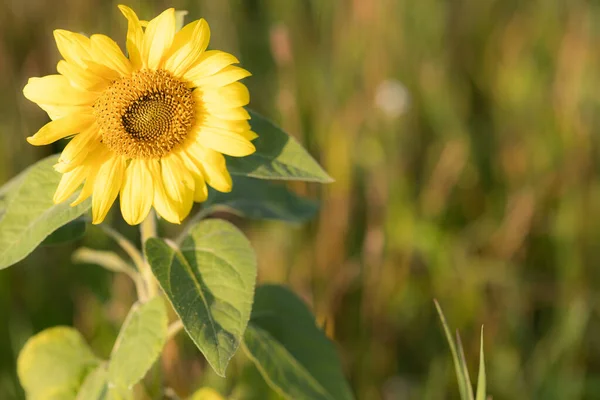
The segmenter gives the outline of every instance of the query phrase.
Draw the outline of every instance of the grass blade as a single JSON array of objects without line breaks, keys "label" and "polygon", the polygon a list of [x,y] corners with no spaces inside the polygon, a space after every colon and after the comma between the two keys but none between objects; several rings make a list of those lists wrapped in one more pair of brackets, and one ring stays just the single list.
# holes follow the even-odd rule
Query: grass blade
[{"label": "grass blade", "polygon": [[464,379],[464,384],[467,397],[468,400],[474,400],[472,386],[469,374],[463,347],[458,331],[457,329],[456,334],[457,351],[459,356],[459,361],[462,372]]},{"label": "grass blade", "polygon": [[480,348],[480,360],[478,376],[477,389],[476,400],[485,400],[486,396],[486,378],[485,365],[483,343],[483,325],[481,329]]},{"label": "grass blade", "polygon": [[445,335],[449,345],[451,351],[457,377],[458,386],[461,399],[466,400],[468,399],[467,395],[467,391],[465,385],[465,380],[459,360],[458,354],[456,348],[453,338],[441,308],[438,302],[434,298],[434,302],[441,321],[444,329]]}]

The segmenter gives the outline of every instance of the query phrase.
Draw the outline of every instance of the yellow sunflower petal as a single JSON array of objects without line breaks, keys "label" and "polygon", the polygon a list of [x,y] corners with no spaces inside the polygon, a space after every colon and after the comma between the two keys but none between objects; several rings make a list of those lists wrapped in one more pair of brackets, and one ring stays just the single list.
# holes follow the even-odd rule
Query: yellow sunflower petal
[{"label": "yellow sunflower petal", "polygon": [[69,198],[77,189],[83,182],[87,174],[88,169],[84,166],[80,166],[70,172],[63,174],[54,196],[53,201],[57,204],[62,202]]},{"label": "yellow sunflower petal", "polygon": [[216,128],[202,127],[198,133],[197,140],[204,146],[224,154],[236,157],[241,157],[249,155],[255,152],[256,150],[255,146],[248,140],[241,135],[237,133],[232,132]]},{"label": "yellow sunflower petal", "polygon": [[172,56],[176,52],[180,49],[187,45],[192,39],[194,35],[194,32],[201,20],[196,20],[187,24],[175,34],[172,44],[169,50],[165,56],[168,58]]},{"label": "yellow sunflower petal", "polygon": [[100,144],[101,136],[96,125],[92,124],[91,126],[74,137],[66,146],[60,156],[58,162],[55,166],[56,170],[62,173],[70,171],[83,163],[89,153],[95,151]]},{"label": "yellow sunflower petal", "polygon": [[169,8],[155,18],[149,21],[148,25],[144,34],[142,60],[149,69],[158,69],[161,65],[164,56],[172,44],[175,33],[175,14],[173,8]]},{"label": "yellow sunflower petal", "polygon": [[66,137],[80,132],[90,127],[91,124],[95,121],[95,117],[91,114],[86,114],[76,113],[50,122],[44,126],[34,135],[26,139],[31,144],[36,146],[49,144]]},{"label": "yellow sunflower petal", "polygon": [[177,211],[175,203],[167,194],[162,181],[159,160],[151,160],[147,162],[154,181],[154,186],[153,205],[158,214],[164,219],[175,224],[180,224],[181,220]]},{"label": "yellow sunflower petal", "polygon": [[61,75],[49,75],[39,78],[30,78],[23,90],[24,96],[31,101],[38,103],[56,105],[92,105],[99,95],[99,93],[95,92],[78,90],[70,85],[68,79]]},{"label": "yellow sunflower petal", "polygon": [[107,87],[111,82],[103,77],[103,76],[95,74],[84,68],[76,64],[62,60],[57,63],[57,71],[68,79],[71,85],[79,89],[95,91],[101,91]]},{"label": "yellow sunflower petal", "polygon": [[202,164],[198,161],[193,160],[191,156],[185,151],[180,151],[179,155],[185,166],[190,172],[194,178],[194,201],[200,203],[204,201],[208,198],[208,189],[206,186],[206,181],[204,180]]},{"label": "yellow sunflower petal", "polygon": [[169,70],[176,76],[183,76],[191,66],[195,64],[207,47],[210,39],[210,30],[206,21],[202,19],[194,22],[187,25],[175,35],[175,39],[171,48],[171,53],[165,61],[165,69]]},{"label": "yellow sunflower petal", "polygon": [[200,78],[191,82],[196,87],[202,87],[203,89],[206,87],[220,87],[225,86],[238,81],[244,78],[251,76],[251,73],[244,69],[240,67],[234,66],[228,66],[219,72],[213,75]]},{"label": "yellow sunflower petal", "polygon": [[169,196],[179,204],[183,204],[184,203],[186,191],[193,191],[194,181],[192,176],[180,158],[174,152],[161,160],[161,173],[166,192]]},{"label": "yellow sunflower petal", "polygon": [[148,214],[152,206],[154,187],[152,175],[146,161],[141,159],[132,159],[126,170],[123,184],[120,194],[120,206],[123,217],[128,224],[132,225],[136,225],[142,222]]},{"label": "yellow sunflower petal", "polygon": [[248,131],[239,132],[238,134],[239,134],[246,139],[250,141],[251,141],[259,137],[260,136],[256,133],[250,130],[246,130]]},{"label": "yellow sunflower petal", "polygon": [[221,119],[233,121],[247,120],[251,118],[250,117],[249,113],[242,107],[228,108],[224,108],[217,104],[205,104],[204,106],[205,110],[213,116]]},{"label": "yellow sunflower petal", "polygon": [[239,82],[235,82],[223,87],[202,89],[202,101],[208,106],[212,106],[216,108],[232,108],[244,106],[249,103],[249,93],[246,86]]},{"label": "yellow sunflower petal", "polygon": [[251,127],[247,120],[228,120],[216,117],[210,114],[206,114],[201,121],[201,125],[204,126],[213,127],[228,130],[233,132],[242,133],[250,131]]},{"label": "yellow sunflower petal", "polygon": [[97,150],[89,154],[85,161],[85,165],[88,170],[88,175],[81,191],[77,199],[69,205],[75,206],[88,199],[93,193],[95,181],[99,170],[103,163],[111,157],[111,153],[105,148],[98,148]]},{"label": "yellow sunflower petal", "polygon": [[132,69],[131,63],[125,56],[115,41],[105,35],[96,34],[91,36],[90,40],[91,42],[91,50],[94,60],[118,72],[122,75],[127,75],[131,73]]},{"label": "yellow sunflower petal", "polygon": [[205,148],[197,143],[194,143],[186,148],[186,152],[190,157],[198,166],[201,170],[208,185],[221,192],[230,192],[232,188],[232,182],[231,177],[226,167],[225,159],[223,155],[211,149]]},{"label": "yellow sunflower petal", "polygon": [[128,21],[128,28],[126,46],[130,61],[134,69],[140,69],[142,65],[141,53],[143,46],[143,41],[144,33],[139,19],[134,11],[130,8],[123,5],[118,5],[119,9]]},{"label": "yellow sunflower petal", "polygon": [[92,198],[92,204],[93,224],[98,224],[103,221],[119,193],[122,184],[125,167],[125,160],[120,156],[114,156],[107,161],[104,162],[98,171],[98,174],[95,180]]},{"label": "yellow sunflower petal", "polygon": [[97,172],[88,167],[88,175],[85,181],[82,189],[77,199],[70,204],[71,207],[74,207],[80,204],[91,196],[93,192],[93,188],[96,175],[97,177]]},{"label": "yellow sunflower petal", "polygon": [[204,177],[200,174],[194,175],[195,184],[193,202],[203,202],[207,200],[208,196],[208,189]]},{"label": "yellow sunflower petal", "polygon": [[54,35],[57,46],[60,53],[66,61],[72,63],[81,67],[85,67],[86,63],[86,60],[90,58],[90,39],[83,35],[65,30],[58,29],[54,31]]},{"label": "yellow sunflower petal", "polygon": [[46,112],[52,120],[59,119],[71,114],[80,113],[91,113],[93,110],[91,106],[73,106],[65,105],[43,104],[39,104],[38,102],[38,106]]},{"label": "yellow sunflower petal", "polygon": [[193,81],[208,76],[213,75],[229,65],[239,63],[238,59],[231,54],[222,51],[212,50],[203,53],[194,66],[187,71],[182,78],[188,81]]}]

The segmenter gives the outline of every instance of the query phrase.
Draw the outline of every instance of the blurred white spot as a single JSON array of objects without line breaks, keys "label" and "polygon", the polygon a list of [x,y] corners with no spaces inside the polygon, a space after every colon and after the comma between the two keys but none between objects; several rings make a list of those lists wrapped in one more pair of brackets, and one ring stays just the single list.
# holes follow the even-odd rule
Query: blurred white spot
[{"label": "blurred white spot", "polygon": [[402,83],[396,80],[389,79],[380,83],[376,89],[375,102],[377,107],[390,118],[396,118],[405,113],[410,103],[410,96],[408,91]]}]

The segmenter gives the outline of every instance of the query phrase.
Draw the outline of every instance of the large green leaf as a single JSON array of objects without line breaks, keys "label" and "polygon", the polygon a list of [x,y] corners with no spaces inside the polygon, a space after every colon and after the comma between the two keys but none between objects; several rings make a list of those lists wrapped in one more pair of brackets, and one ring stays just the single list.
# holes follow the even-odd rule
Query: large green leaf
[{"label": "large green leaf", "polygon": [[88,372],[98,365],[99,361],[91,351],[78,331],[69,327],[55,327],[41,332],[28,340],[19,355],[17,366],[18,376],[29,400],[58,399],[64,400],[75,399],[78,390]]},{"label": "large green leaf", "polygon": [[334,400],[352,399],[353,396],[342,372],[339,357],[333,344],[316,325],[314,318],[305,304],[289,290],[279,286],[267,285],[257,288],[251,321],[244,339],[244,347],[247,353],[271,387],[287,399]]},{"label": "large green leaf", "polygon": [[298,180],[327,183],[333,180],[299,143],[296,139],[287,134],[268,120],[255,112],[250,111],[252,130],[260,136],[253,141],[257,149],[255,153],[249,156],[239,158],[229,157],[227,161],[228,168],[232,174],[249,176],[262,179]]},{"label": "large green leaf", "polygon": [[6,210],[9,198],[10,193],[20,185],[29,171],[29,167],[16,176],[11,179],[0,187],[0,218],[2,217]]},{"label": "large green leaf", "polygon": [[256,219],[268,219],[281,220],[294,223],[303,222],[313,217],[318,210],[318,203],[312,200],[300,197],[281,184],[276,184],[263,180],[240,176],[234,176],[233,181],[233,190],[229,193],[221,193],[212,189],[202,211],[204,215],[221,209],[225,209],[241,216]]},{"label": "large green leaf", "polygon": [[145,252],[154,273],[160,284],[183,323],[185,329],[191,338],[204,355],[217,374],[224,376],[227,365],[239,346],[250,316],[256,276],[256,258],[250,243],[238,229],[228,222],[215,219],[201,222],[192,228],[183,241],[180,250],[176,250],[160,239],[152,238],[145,243]]},{"label": "large green leaf", "polygon": [[111,355],[108,367],[108,378],[110,385],[120,388],[129,388],[141,380],[159,356],[166,340],[168,327],[168,317],[162,297],[156,297],[145,303],[134,305],[124,323]]},{"label": "large green leaf", "polygon": [[9,188],[0,190],[4,195],[4,209],[0,221],[0,269],[5,268],[23,259],[37,247],[46,237],[59,228],[80,216],[90,208],[90,201],[88,200],[75,207],[70,207],[70,203],[75,200],[77,194],[61,204],[54,204],[53,195],[62,176],[51,167],[57,162],[57,156],[51,156],[37,163],[31,167],[20,176],[9,182]]}]

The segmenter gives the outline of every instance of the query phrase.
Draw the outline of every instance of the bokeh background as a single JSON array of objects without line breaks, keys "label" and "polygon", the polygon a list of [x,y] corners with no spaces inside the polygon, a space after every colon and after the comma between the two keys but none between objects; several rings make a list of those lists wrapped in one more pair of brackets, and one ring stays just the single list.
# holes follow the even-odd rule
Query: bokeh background
[{"label": "bokeh background", "polygon": [[[452,327],[460,329],[472,374],[477,368],[480,325],[484,324],[489,393],[496,399],[600,399],[600,169],[600,2],[583,0],[216,0],[138,2],[123,0],[147,20],[169,6],[191,11],[187,19],[205,17],[213,29],[211,47],[235,53],[250,72],[251,107],[273,119],[300,140],[337,180],[331,185],[292,184],[297,193],[322,200],[319,217],[305,226],[235,220],[249,236],[259,255],[259,281],[287,283],[311,305],[318,319],[339,346],[344,368],[358,399],[458,399],[451,358],[432,301],[438,298]],[[126,279],[92,266],[71,264],[70,253],[81,244],[104,249],[115,248],[101,232],[91,227],[85,239],[70,245],[39,249],[24,261],[0,273],[0,399],[19,399],[23,396],[14,373],[16,355],[26,339],[39,330],[61,324],[79,327],[99,355],[108,355],[121,322],[134,298],[133,285]],[[102,0],[2,0],[0,7],[0,184],[33,162],[60,149],[61,144],[36,149],[25,142],[48,118],[20,93],[28,77],[54,73],[59,56],[51,37],[53,28],[111,35],[123,46],[126,25],[114,2]],[[184,395],[205,382],[224,388],[230,387],[209,374],[198,351],[182,337],[169,344],[162,364],[170,384]],[[113,212],[112,222],[134,241],[139,235]],[[250,387],[260,385],[252,371],[235,375]],[[162,227],[165,235],[178,229]]]}]

